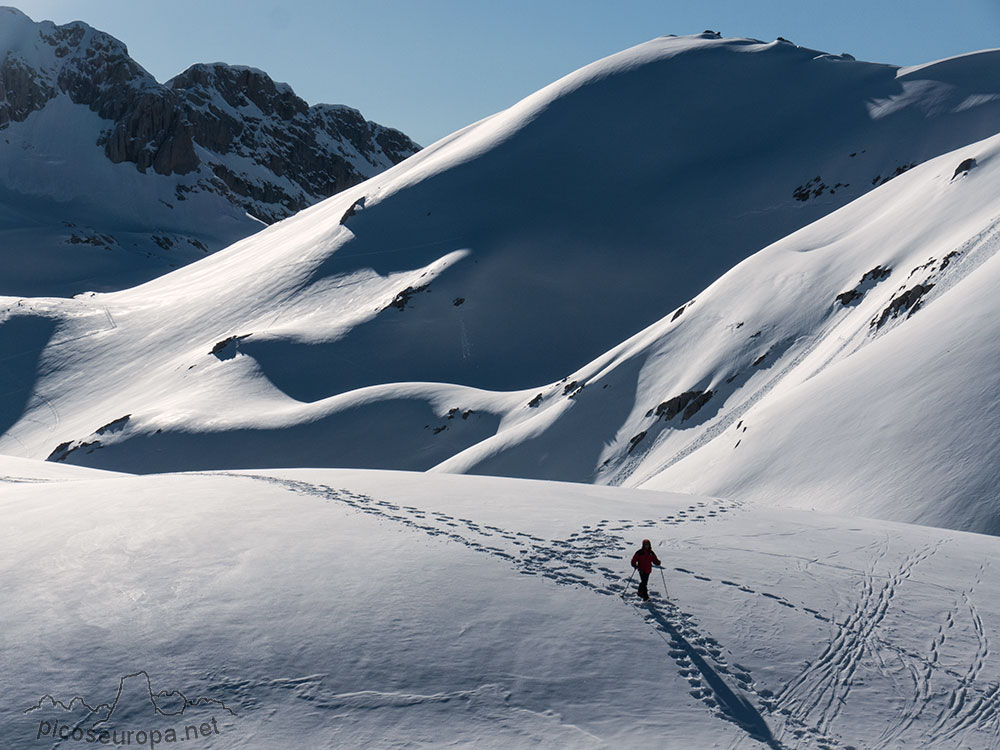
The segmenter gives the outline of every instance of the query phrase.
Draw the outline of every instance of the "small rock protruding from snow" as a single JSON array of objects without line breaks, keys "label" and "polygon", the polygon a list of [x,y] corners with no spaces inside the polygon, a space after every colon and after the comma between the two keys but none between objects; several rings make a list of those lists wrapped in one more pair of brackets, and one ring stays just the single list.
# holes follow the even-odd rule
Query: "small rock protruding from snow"
[{"label": "small rock protruding from snow", "polygon": [[219,360],[224,360],[233,359],[239,350],[239,342],[247,338],[252,334],[246,334],[244,335],[237,335],[231,336],[216,343],[209,354],[216,356]]},{"label": "small rock protruding from snow", "polygon": [[879,265],[864,274],[858,285],[854,288],[838,295],[835,299],[844,306],[848,306],[863,298],[867,292],[875,285],[889,276],[891,272],[891,268]]},{"label": "small rock protruding from snow", "polygon": [[365,196],[362,196],[354,201],[348,209],[344,213],[340,220],[340,225],[345,225],[347,220],[352,217],[365,208]]},{"label": "small rock protruding from snow", "polygon": [[905,313],[907,318],[913,315],[922,306],[922,298],[936,285],[919,283],[892,299],[888,306],[884,309],[879,317],[872,320],[870,326],[878,330],[891,318],[895,318]]},{"label": "small rock protruding from snow", "polygon": [[960,163],[953,174],[952,180],[953,180],[960,175],[964,175],[977,166],[977,161],[973,158],[967,158]]}]

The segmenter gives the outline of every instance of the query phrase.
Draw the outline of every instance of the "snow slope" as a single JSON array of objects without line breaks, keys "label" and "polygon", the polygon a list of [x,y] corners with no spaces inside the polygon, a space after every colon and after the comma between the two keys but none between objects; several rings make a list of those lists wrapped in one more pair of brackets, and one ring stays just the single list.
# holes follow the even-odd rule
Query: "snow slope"
[{"label": "snow slope", "polygon": [[[982,531],[995,531],[996,402],[995,349],[987,322],[996,313],[993,297],[976,293],[992,284],[998,140],[973,141],[995,131],[998,52],[983,52],[910,69],[862,63],[782,43],[705,36],[655,40],[584,68],[505,111],[455,134],[380,175],[204,260],[131,290],[58,299],[8,299],[2,309],[0,377],[9,397],[0,408],[0,452],[130,472],[234,468],[320,466],[447,471],[676,488]],[[932,394],[943,406],[931,419],[920,412]],[[768,427],[739,436],[758,417]],[[960,149],[903,171],[954,145]]]},{"label": "snow slope", "polygon": [[[4,606],[0,611],[0,664],[5,697],[0,732],[5,747],[76,747],[72,739],[54,743],[50,735],[106,731],[149,748],[153,730],[184,737],[189,726],[205,748],[420,747],[913,748],[999,748],[1000,670],[992,644],[997,638],[996,538],[663,493],[521,480],[368,471],[293,470],[268,472],[85,479],[68,474],[58,483],[4,485],[0,500],[7,541],[0,550]],[[630,552],[647,536],[664,562],[669,601],[655,570],[650,606],[619,598]]]},{"label": "snow slope", "polygon": [[[1000,531],[996,489],[1000,482],[1000,378],[995,367],[1000,358],[995,331],[1000,312],[994,291],[1000,281],[1000,138],[993,138],[931,161],[741,263],[689,304],[569,377],[583,389],[570,401],[561,385],[546,390],[538,415],[442,464],[439,469],[664,488],[994,533]],[[955,174],[965,159],[975,159],[976,167]]]}]

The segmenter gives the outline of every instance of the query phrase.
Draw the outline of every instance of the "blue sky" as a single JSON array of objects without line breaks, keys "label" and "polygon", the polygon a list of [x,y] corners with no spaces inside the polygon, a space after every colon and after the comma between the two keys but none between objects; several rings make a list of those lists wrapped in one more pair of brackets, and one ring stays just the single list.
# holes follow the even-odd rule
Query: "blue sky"
[{"label": "blue sky", "polygon": [[288,83],[307,101],[347,104],[359,108],[368,118],[399,128],[424,145],[505,107],[580,66],[660,35],[697,33],[707,29],[770,41],[780,35],[798,44],[834,53],[849,52],[860,59],[908,65],[1000,45],[1000,0],[700,0],[695,2],[583,0],[321,0],[198,0],[25,0],[15,5],[36,20],[82,20],[125,41],[135,59],[162,82],[195,62],[222,61],[255,66]]}]

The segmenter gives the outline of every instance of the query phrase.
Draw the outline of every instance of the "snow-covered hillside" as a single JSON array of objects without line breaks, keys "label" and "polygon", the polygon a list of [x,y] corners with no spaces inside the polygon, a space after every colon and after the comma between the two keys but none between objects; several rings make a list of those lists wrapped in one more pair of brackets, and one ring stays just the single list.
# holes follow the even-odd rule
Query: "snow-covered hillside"
[{"label": "snow-covered hillside", "polygon": [[162,85],[130,58],[124,43],[81,22],[58,26],[50,22],[36,23],[14,8],[0,7],[0,264],[0,294],[69,296],[80,291],[115,289],[144,281],[197,259],[380,172],[414,153],[418,147],[402,133],[365,120],[356,110],[344,106],[308,105],[287,86],[252,68],[215,63],[195,65]]},{"label": "snow-covered hillside", "polygon": [[[137,287],[111,293],[0,298],[0,669],[0,746],[69,748],[80,742],[157,746],[197,740],[206,747],[635,747],[821,750],[1000,748],[998,539],[965,531],[1000,532],[1000,382],[996,328],[1000,274],[1000,52],[981,52],[908,70],[712,33],[653,41],[594,64],[346,191],[197,262]],[[92,164],[107,191],[66,203],[65,222],[134,211],[122,196],[171,174],[142,175],[135,163],[117,163],[63,123],[102,115],[60,94],[0,131],[1,149],[50,137]],[[6,162],[0,221],[43,226],[60,158],[50,152],[33,181]],[[624,590],[631,552],[647,537],[665,564],[648,605]],[[248,69],[203,65],[185,73],[184,91],[212,92],[257,75]],[[219,196],[185,192],[193,219]],[[38,274],[38,260],[15,254],[6,270]],[[80,23],[61,33],[94,36]]]},{"label": "snow-covered hillside", "polygon": [[[328,470],[136,477],[66,475],[59,481],[48,464],[36,483],[22,461],[19,484],[2,483],[0,654],[5,700],[0,712],[0,739],[4,747],[70,748],[100,734],[146,747],[170,747],[170,735],[212,748],[427,747],[737,748],[741,749],[999,748],[1000,666],[996,657],[1000,594],[992,566],[1000,551],[996,538],[655,492],[494,478]],[[663,578],[654,570],[650,605],[620,599],[628,555],[647,536],[665,565]]]},{"label": "snow-covered hillside", "polygon": [[440,465],[439,469],[664,488],[994,533],[1000,532],[1000,441],[1000,346],[996,334],[1000,300],[994,292],[1000,280],[1000,136],[938,158],[749,258],[682,308],[570,376],[571,388],[562,382],[545,388],[536,414]]},{"label": "snow-covered hillside", "polygon": [[[996,531],[997,397],[993,284],[1000,177],[993,134],[1000,112],[1000,52],[982,52],[906,70],[824,55],[781,41],[769,44],[707,35],[658,39],[582,69],[506,111],[458,132],[377,177],[193,265],[129,291],[54,299],[9,299],[2,314],[0,372],[8,397],[0,410],[0,452],[127,471],[318,466],[448,471],[677,488],[982,531]],[[956,146],[941,158],[902,169]]]}]

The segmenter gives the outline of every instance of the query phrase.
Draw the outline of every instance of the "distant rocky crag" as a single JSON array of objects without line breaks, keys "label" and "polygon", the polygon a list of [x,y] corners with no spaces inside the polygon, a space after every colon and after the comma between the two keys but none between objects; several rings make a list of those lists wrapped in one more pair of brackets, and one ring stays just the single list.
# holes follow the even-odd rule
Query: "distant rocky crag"
[{"label": "distant rocky crag", "polygon": [[111,163],[133,163],[138,171],[170,175],[202,173],[195,183],[178,184],[176,198],[182,201],[191,190],[212,190],[267,223],[277,221],[386,169],[419,150],[419,146],[401,132],[367,120],[354,108],[322,104],[310,106],[288,86],[253,68],[216,63],[195,65],[162,85],[130,57],[124,43],[79,21],[60,26],[49,22],[35,23],[14,8],[0,8],[0,57],[0,130],[22,121],[60,95],[68,96],[75,104],[85,105],[107,123],[97,139]]}]

